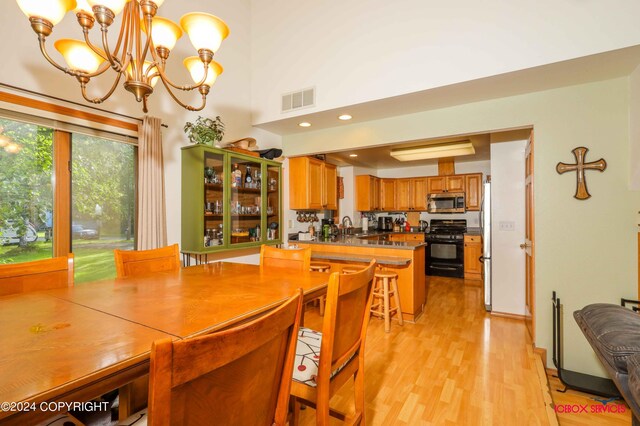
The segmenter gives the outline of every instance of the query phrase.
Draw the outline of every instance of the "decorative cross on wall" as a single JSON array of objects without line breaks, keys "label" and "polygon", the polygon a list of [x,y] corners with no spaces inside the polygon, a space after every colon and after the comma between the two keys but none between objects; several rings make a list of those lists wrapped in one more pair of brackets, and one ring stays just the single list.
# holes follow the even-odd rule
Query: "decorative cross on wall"
[{"label": "decorative cross on wall", "polygon": [[586,147],[578,147],[572,150],[572,151],[576,159],[576,164],[568,164],[560,162],[556,165],[556,170],[560,175],[568,171],[577,171],[577,183],[576,192],[574,196],[576,199],[583,200],[590,198],[591,196],[588,191],[585,178],[585,170],[598,170],[601,172],[605,171],[607,165],[605,160],[601,159],[593,162],[585,163],[584,159],[588,150]]}]

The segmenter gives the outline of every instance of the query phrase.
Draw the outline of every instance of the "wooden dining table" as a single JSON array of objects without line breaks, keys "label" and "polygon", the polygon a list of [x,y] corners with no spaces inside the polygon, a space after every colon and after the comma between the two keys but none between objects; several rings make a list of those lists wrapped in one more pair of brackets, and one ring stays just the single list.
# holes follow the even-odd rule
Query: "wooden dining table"
[{"label": "wooden dining table", "polygon": [[0,402],[11,403],[12,407],[0,405],[0,424],[28,424],[51,416],[53,412],[38,409],[43,403],[49,410],[54,403],[87,401],[109,391],[123,386],[148,373],[150,349],[153,341],[167,337],[177,340],[214,332],[251,320],[275,308],[301,288],[306,302],[326,293],[329,273],[303,272],[224,262],[189,267],[171,272],[160,272],[137,277],[99,281],[59,289],[0,297]]}]

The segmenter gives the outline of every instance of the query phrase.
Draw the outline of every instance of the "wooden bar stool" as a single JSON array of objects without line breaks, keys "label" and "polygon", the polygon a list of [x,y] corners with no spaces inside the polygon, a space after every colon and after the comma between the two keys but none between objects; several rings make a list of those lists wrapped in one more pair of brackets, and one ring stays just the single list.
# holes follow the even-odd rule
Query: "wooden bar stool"
[{"label": "wooden bar stool", "polygon": [[[325,263],[311,263],[310,267],[310,271],[323,272],[330,272],[330,270],[331,266],[329,264]],[[316,299],[319,303],[319,312],[320,316],[324,316],[325,300],[325,296],[323,295]]]},{"label": "wooden bar stool", "polygon": [[342,271],[343,274],[351,274],[356,273],[362,270],[363,269],[349,268],[343,268]]},{"label": "wooden bar stool", "polygon": [[[374,301],[371,307],[371,314],[383,318],[385,322],[385,332],[390,332],[390,325],[391,315],[395,313],[398,317],[399,325],[403,325],[402,313],[397,283],[398,275],[392,271],[383,269],[375,272],[373,294]],[[393,296],[395,306],[391,309],[390,305],[390,296]]]}]

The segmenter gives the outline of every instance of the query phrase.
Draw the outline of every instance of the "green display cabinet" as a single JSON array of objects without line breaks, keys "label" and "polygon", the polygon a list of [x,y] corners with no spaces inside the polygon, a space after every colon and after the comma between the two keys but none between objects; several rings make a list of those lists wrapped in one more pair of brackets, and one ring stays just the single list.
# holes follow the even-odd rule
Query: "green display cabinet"
[{"label": "green display cabinet", "polygon": [[235,152],[201,145],[194,145],[182,148],[182,226],[181,250],[186,253],[198,254],[260,246],[262,244],[277,244],[282,242],[282,182],[281,163]]}]

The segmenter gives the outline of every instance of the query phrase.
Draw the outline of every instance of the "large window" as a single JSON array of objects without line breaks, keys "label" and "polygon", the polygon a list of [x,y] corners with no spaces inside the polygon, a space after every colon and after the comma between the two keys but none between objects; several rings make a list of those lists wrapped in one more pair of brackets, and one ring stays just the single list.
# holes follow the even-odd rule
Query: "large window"
[{"label": "large window", "polygon": [[101,138],[72,134],[72,247],[75,258],[75,283],[115,277],[113,249],[134,250],[135,188],[135,151],[133,146]]},{"label": "large window", "polygon": [[[0,118],[0,263],[16,263],[46,258],[72,251],[75,256],[74,266],[76,283],[115,277],[113,249],[133,249],[135,232],[135,189],[136,175],[135,166],[136,146],[108,138],[110,134],[93,131],[79,132],[49,128],[15,120]],[[56,178],[56,173],[68,170],[67,159],[71,167],[70,179]]]},{"label": "large window", "polygon": [[0,118],[0,263],[16,263],[52,257],[52,242],[51,238],[53,203],[52,179],[53,173],[52,162],[53,129]]}]

